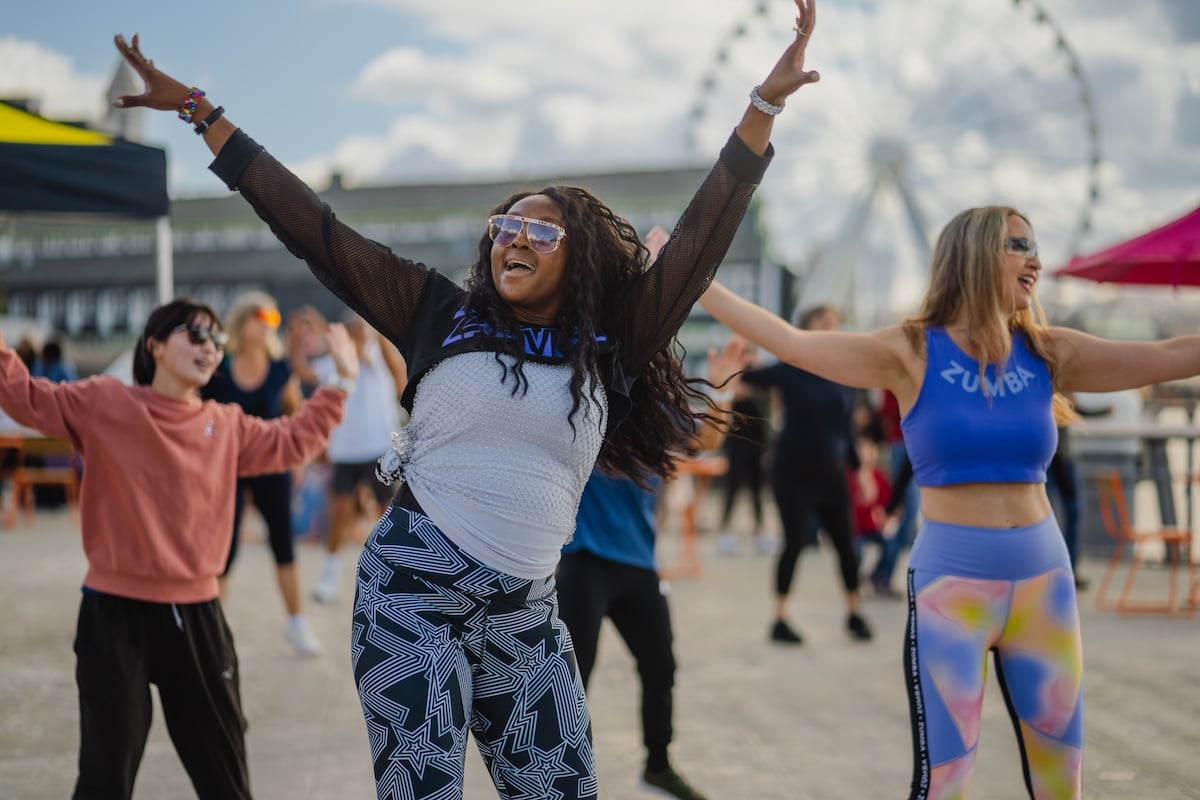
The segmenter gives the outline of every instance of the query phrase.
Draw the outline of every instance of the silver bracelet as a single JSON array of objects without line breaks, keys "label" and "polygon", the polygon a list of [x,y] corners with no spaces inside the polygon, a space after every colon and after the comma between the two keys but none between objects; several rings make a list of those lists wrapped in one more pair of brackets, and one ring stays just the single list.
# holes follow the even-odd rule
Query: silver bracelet
[{"label": "silver bracelet", "polygon": [[752,105],[761,112],[770,116],[778,116],[784,109],[786,103],[773,104],[765,100],[760,93],[760,86],[756,86],[750,93],[749,97]]}]

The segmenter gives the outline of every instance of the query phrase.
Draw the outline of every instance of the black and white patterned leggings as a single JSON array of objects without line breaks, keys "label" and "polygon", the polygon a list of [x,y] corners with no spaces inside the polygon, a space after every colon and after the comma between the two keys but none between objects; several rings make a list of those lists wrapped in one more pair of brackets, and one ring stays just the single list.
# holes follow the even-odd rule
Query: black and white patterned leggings
[{"label": "black and white patterned leggings", "polygon": [[462,798],[468,727],[472,732],[501,798],[583,800],[597,797],[590,719],[569,635],[558,617],[554,577],[533,581],[512,577],[482,564],[452,544],[427,516],[396,502],[381,519],[362,554],[359,565],[351,645],[352,665],[370,740],[378,798],[390,800]]}]

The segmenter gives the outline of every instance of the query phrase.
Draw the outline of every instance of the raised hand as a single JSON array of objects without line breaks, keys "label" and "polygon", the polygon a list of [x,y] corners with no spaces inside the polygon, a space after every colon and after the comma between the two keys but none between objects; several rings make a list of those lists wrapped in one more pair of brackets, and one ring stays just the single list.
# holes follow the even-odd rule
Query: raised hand
[{"label": "raised hand", "polygon": [[178,110],[187,98],[190,87],[167,75],[154,66],[153,61],[146,58],[139,49],[139,38],[137,34],[133,35],[132,44],[127,43],[123,36],[118,34],[113,39],[119,52],[144,81],[145,91],[139,95],[126,95],[116,98],[113,105],[120,108],[143,107],[160,110]]},{"label": "raised hand", "polygon": [[652,264],[662,247],[669,241],[670,235],[665,229],[660,226],[656,226],[645,235],[644,244],[649,252],[649,260]]},{"label": "raised hand", "polygon": [[327,336],[329,352],[335,363],[337,374],[344,378],[353,380],[357,377],[359,364],[357,353],[357,346],[343,324],[339,323],[333,323],[328,326]]},{"label": "raised hand", "polygon": [[747,365],[748,354],[745,340],[734,335],[719,352],[716,348],[710,348],[708,355],[708,382],[725,390],[731,390],[735,388],[737,381],[737,376]]},{"label": "raised hand", "polygon": [[784,52],[760,86],[759,94],[768,102],[779,105],[802,86],[820,80],[818,71],[804,71],[805,51],[810,41],[816,20],[816,0],[794,0],[797,10],[795,28],[795,39]]}]

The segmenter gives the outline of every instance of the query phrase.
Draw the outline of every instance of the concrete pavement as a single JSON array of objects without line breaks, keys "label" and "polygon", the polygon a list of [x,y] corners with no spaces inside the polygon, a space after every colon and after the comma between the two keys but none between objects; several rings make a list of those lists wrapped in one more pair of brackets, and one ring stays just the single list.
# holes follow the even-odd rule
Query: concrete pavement
[{"label": "concrete pavement", "polygon": [[[771,559],[751,554],[748,541],[741,556],[719,557],[705,540],[703,576],[673,582],[672,599],[679,665],[674,762],[711,800],[771,800],[786,798],[900,798],[906,796],[911,767],[908,715],[900,663],[905,603],[868,598],[865,611],[878,634],[871,644],[852,643],[845,634],[833,560],[828,552],[805,554],[791,616],[807,639],[803,647],[787,649],[767,644]],[[352,556],[345,560],[345,592],[331,607],[309,603],[307,612],[327,651],[321,658],[297,658],[283,639],[283,615],[266,546],[249,544],[242,549],[226,610],[239,647],[253,785],[259,800],[301,798],[343,800],[374,797],[368,746],[348,662]],[[71,646],[84,563],[75,527],[66,515],[41,513],[34,526],[0,531],[0,799],[37,800],[68,797],[74,781],[78,726]],[[1087,700],[1084,797],[1108,800],[1181,800],[1200,797],[1200,620],[1122,618],[1093,610],[1090,592],[1082,595]],[[622,643],[606,628],[590,695],[602,797],[623,800],[652,797],[637,786],[642,760],[637,704],[638,682]],[[998,689],[990,678],[972,799],[1001,800],[1024,797],[1017,748]],[[135,795],[140,800],[194,797],[157,711]],[[496,797],[481,762],[471,747],[466,798]],[[310,587],[321,565],[317,547],[300,546],[301,572]],[[1162,569],[1147,571],[1147,590],[1166,585]],[[1102,566],[1094,561],[1081,571],[1098,580]],[[663,548],[667,563],[677,542],[668,536]]]}]

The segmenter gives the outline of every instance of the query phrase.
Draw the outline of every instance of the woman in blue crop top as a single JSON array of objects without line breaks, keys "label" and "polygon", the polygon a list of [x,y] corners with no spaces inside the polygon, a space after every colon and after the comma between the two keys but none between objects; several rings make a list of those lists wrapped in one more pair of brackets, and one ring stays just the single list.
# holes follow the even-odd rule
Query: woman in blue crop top
[{"label": "woman in blue crop top", "polygon": [[1039,800],[1081,797],[1082,659],[1071,565],[1045,490],[1045,470],[1055,450],[1055,422],[1069,414],[1059,392],[1112,391],[1191,376],[1200,372],[1200,335],[1148,343],[1105,341],[1071,329],[1048,327],[1033,293],[1042,271],[1031,223],[1020,211],[1002,206],[964,210],[944,228],[935,246],[929,288],[919,313],[901,325],[865,334],[801,331],[716,284],[701,299],[705,308],[732,330],[795,366],[851,387],[889,389],[899,401],[907,445],[920,491],[923,523],[911,556],[908,583],[910,609],[905,659],[915,753],[911,799],[960,797],[966,794],[976,753],[987,653],[991,651],[1022,751],[1028,795]]},{"label": "woman in blue crop top", "polygon": [[812,0],[797,0],[796,34],[752,98],[733,136],[653,261],[632,226],[584,189],[564,185],[517,193],[480,216],[479,236],[465,287],[357,233],[200,93],[166,75],[120,37],[116,46],[147,83],[143,95],[121,97],[120,104],[176,111],[195,125],[216,157],[212,169],[247,200],[293,254],[306,260],[318,279],[400,349],[411,372],[402,401],[411,417],[382,468],[405,485],[371,535],[361,555],[350,649],[380,798],[461,797],[468,733],[473,735],[502,798],[597,797],[589,715],[569,636],[558,617],[554,572],[562,546],[573,531],[580,496],[594,466],[635,479],[670,472],[674,453],[685,449],[691,435],[689,401],[705,402],[702,393],[686,381],[674,349],[676,332],[722,261],[769,161],[771,124],[787,98],[818,75],[804,70],[804,54],[815,20]]}]

